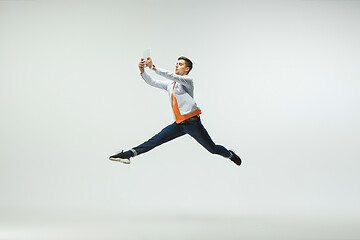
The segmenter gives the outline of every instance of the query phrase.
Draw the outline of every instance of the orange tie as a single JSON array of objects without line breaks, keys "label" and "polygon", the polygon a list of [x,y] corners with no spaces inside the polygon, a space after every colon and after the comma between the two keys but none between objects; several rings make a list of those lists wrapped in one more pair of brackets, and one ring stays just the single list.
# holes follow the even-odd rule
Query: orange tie
[{"label": "orange tie", "polygon": [[174,91],[176,83],[177,82],[174,82],[172,94],[172,106],[175,117],[176,123],[180,123],[188,119],[197,115],[201,114],[201,111],[198,109],[197,109],[193,112],[189,114],[183,115],[181,115],[178,105],[175,95]]}]

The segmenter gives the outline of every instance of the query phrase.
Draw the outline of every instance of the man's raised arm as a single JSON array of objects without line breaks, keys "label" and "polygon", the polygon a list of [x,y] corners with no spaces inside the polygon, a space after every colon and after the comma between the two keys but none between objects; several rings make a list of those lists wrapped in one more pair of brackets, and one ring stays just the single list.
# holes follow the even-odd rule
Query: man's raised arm
[{"label": "man's raised arm", "polygon": [[151,69],[155,71],[158,75],[162,76],[170,80],[172,80],[176,82],[179,82],[185,85],[193,85],[193,79],[187,75],[179,75],[164,69],[159,68],[154,65],[153,64],[152,60],[149,56],[146,61],[146,65]]},{"label": "man's raised arm", "polygon": [[145,72],[144,67],[145,69],[145,64],[147,64],[143,58],[141,58],[141,60],[138,65],[141,75],[141,76],[146,83],[154,87],[160,88],[166,90],[169,83],[171,83],[167,80],[163,81],[153,79],[152,77]]}]

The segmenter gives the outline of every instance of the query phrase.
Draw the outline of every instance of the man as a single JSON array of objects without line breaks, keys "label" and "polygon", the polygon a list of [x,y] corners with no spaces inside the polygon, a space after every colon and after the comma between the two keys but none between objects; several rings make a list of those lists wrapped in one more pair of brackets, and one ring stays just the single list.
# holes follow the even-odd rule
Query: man
[{"label": "man", "polygon": [[[115,155],[109,157],[110,160],[117,161],[128,164],[130,163],[130,158],[146,152],[164,143],[186,134],[190,135],[212,154],[217,154],[229,159],[239,166],[241,165],[241,159],[234,151],[228,150],[224,147],[220,145],[216,145],[212,140],[201,122],[200,118],[201,110],[197,105],[193,98],[194,87],[192,78],[188,76],[188,75],[192,68],[192,64],[191,60],[185,57],[179,57],[176,66],[175,73],[156,67],[153,63],[150,57],[146,61],[142,58],[138,65],[142,77],[145,82],[154,87],[160,88],[168,91],[172,108],[175,118],[175,122],[166,127],[160,132],[144,143],[125,152],[123,151]],[[159,75],[166,78],[166,80],[155,80],[145,72],[145,65],[150,69],[154,70]]]}]

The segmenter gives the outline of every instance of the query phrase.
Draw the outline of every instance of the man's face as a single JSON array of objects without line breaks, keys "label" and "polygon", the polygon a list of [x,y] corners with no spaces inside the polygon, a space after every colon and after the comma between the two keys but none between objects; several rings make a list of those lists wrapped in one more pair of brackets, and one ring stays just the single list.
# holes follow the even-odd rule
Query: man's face
[{"label": "man's face", "polygon": [[189,69],[189,67],[186,67],[185,64],[185,60],[178,60],[177,65],[176,63],[176,68],[175,73],[179,75],[186,75],[188,73]]}]

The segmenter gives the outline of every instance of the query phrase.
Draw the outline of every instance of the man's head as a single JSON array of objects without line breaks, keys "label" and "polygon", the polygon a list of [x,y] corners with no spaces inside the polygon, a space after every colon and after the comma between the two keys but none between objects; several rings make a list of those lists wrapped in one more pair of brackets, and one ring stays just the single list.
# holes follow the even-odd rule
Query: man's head
[{"label": "man's head", "polygon": [[178,61],[176,65],[176,69],[175,73],[179,75],[188,75],[191,70],[193,65],[190,59],[187,58],[183,56],[182,56],[178,58]]}]

